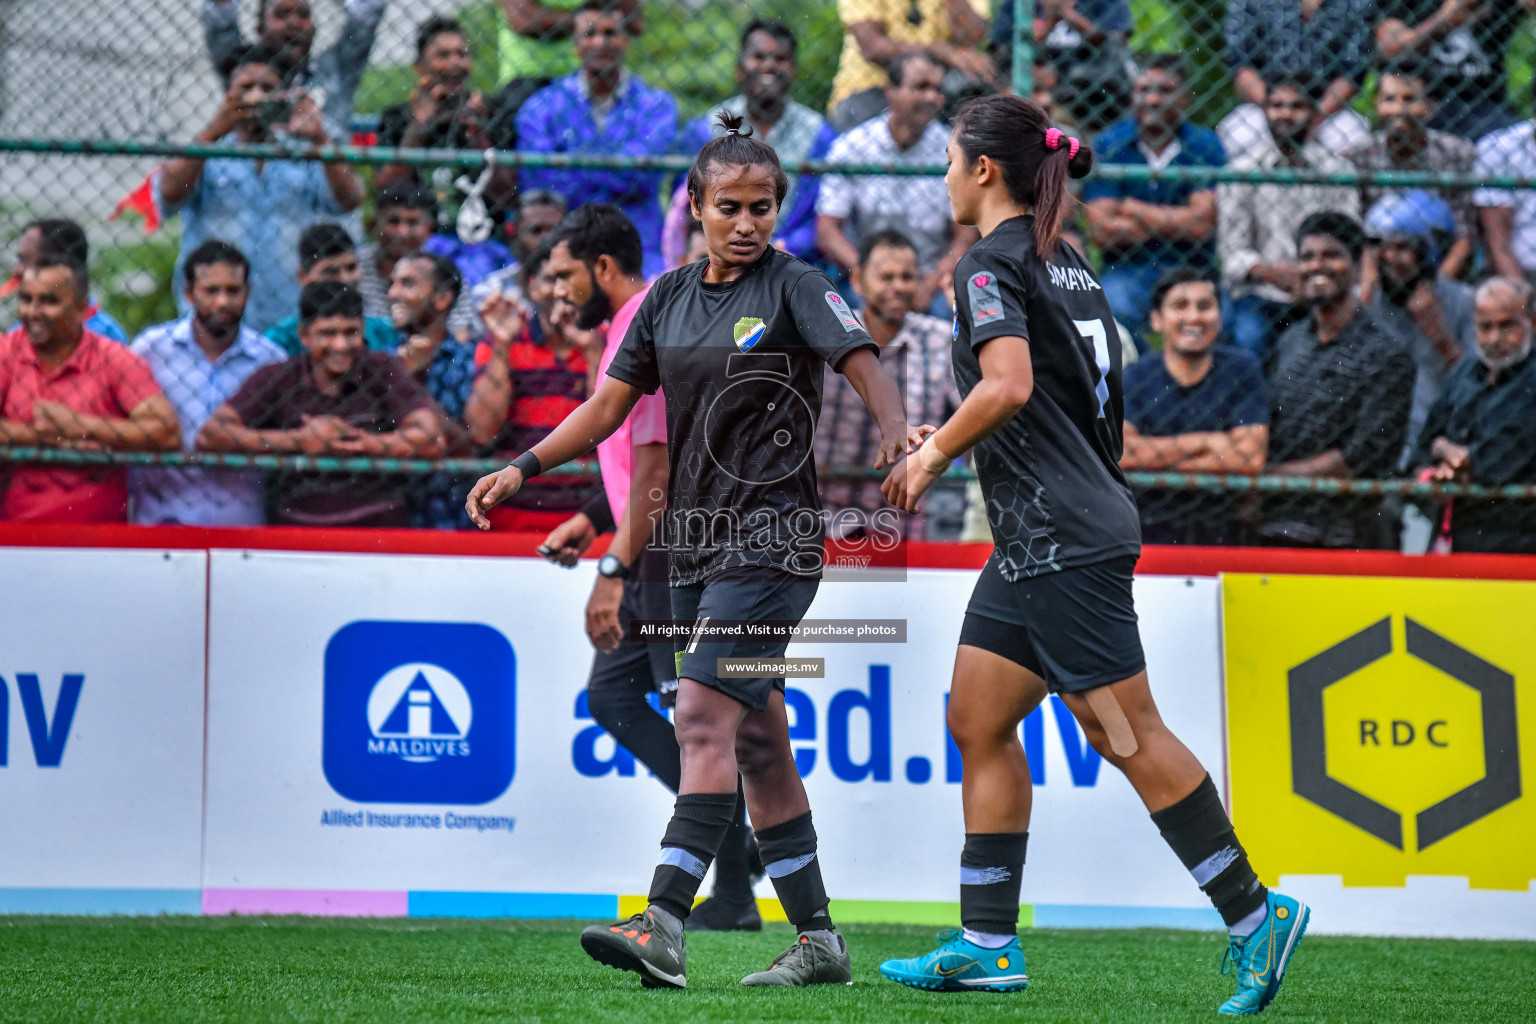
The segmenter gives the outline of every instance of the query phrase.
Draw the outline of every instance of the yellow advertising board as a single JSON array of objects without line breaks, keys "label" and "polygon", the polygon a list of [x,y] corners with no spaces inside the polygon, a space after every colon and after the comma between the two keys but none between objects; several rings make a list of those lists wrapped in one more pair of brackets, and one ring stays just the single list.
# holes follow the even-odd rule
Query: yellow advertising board
[{"label": "yellow advertising board", "polygon": [[1224,637],[1231,802],[1237,831],[1263,881],[1273,884],[1283,875],[1338,875],[1347,886],[1403,886],[1408,875],[1466,877],[1473,888],[1527,890],[1536,872],[1536,583],[1395,578],[1226,575],[1223,579]]}]

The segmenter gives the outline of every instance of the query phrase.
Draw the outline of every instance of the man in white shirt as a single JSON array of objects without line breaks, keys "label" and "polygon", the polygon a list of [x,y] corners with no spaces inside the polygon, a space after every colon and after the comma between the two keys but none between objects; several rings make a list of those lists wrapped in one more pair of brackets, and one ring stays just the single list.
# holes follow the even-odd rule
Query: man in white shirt
[{"label": "man in white shirt", "polygon": [[[973,228],[959,227],[952,222],[947,190],[941,177],[928,175],[908,176],[831,174],[823,178],[817,202],[817,246],[847,274],[858,266],[858,241],[884,229],[897,229],[914,243],[923,277],[915,299],[916,308],[927,310],[952,276],[955,264],[978,236]],[[940,86],[945,69],[934,57],[922,51],[904,54],[891,65],[887,95],[889,111],[850,130],[833,143],[827,158],[832,163],[944,165],[949,132],[937,119],[944,101]]]},{"label": "man in white shirt", "polygon": [[[1536,191],[1481,188],[1473,192],[1473,204],[1478,207],[1488,252],[1499,275],[1536,281]],[[1485,136],[1477,142],[1477,155],[1472,175],[1479,178],[1494,176],[1536,177],[1536,121],[1527,120]]]},{"label": "man in white shirt", "polygon": [[[1224,285],[1229,299],[1233,339],[1236,346],[1264,359],[1298,296],[1300,274],[1297,262],[1296,229],[1311,215],[1328,209],[1359,219],[1359,191],[1348,186],[1267,183],[1257,184],[1224,184],[1218,187],[1218,245]],[[1355,171],[1353,163],[1310,137],[1318,100],[1303,77],[1282,77],[1270,86],[1265,107],[1271,142],[1259,152],[1234,159],[1228,165],[1234,170],[1289,170],[1334,173]]]}]

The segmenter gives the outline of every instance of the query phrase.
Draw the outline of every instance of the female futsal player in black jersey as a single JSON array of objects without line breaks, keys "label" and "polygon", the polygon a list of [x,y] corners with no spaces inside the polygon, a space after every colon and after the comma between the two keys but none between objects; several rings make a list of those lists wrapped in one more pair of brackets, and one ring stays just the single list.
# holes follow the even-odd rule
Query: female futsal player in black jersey
[{"label": "female futsal player in black jersey", "polygon": [[1121,370],[1116,326],[1099,282],[1086,259],[1059,238],[1070,198],[1065,181],[1090,171],[1089,148],[1055,130],[1040,105],[1017,97],[989,96],[963,107],[953,126],[946,179],[956,223],[978,226],[983,237],[957,265],[954,371],[964,402],[943,428],[920,427],[925,444],[893,469],[883,487],[891,502],[910,511],[953,457],[972,450],[996,545],[976,586],[961,630],[947,721],[962,756],[965,835],[960,878],[962,928],[925,956],[882,964],[886,977],[917,988],[1016,991],[1028,984],[1016,926],[1031,804],[1031,781],[1018,727],[1049,691],[1059,693],[1097,751],[1124,773],[1151,813],[1154,823],[1229,925],[1239,988],[1220,1013],[1255,1014],[1272,999],[1309,916],[1305,904],[1265,889],[1255,874],[1203,766],[1161,721],[1148,684],[1132,598],[1132,574],[1141,546],[1136,504],[1117,465],[1122,448]]},{"label": "female futsal player in black jersey", "polygon": [[828,915],[809,806],[791,751],[781,677],[738,678],[720,671],[725,658],[781,658],[786,639],[742,639],[714,628],[755,622],[798,623],[815,597],[824,557],[823,523],[811,450],[826,363],[852,382],[883,431],[877,469],[898,459],[911,444],[899,391],[879,366],[876,346],[824,274],[768,244],[788,181],[772,148],[740,132],[741,117],[721,117],[726,134],[704,145],[687,179],[690,202],[704,229],[710,257],[661,276],[646,296],[596,393],[513,465],[478,482],[466,500],[470,517],[485,529],[484,511],[514,494],[525,479],[588,451],[622,422],[641,394],[663,389],[667,400],[669,480],[662,544],[669,550],[673,617],[696,625],[680,661],[675,721],[683,778],[644,912],[625,921],[586,929],[581,945],[597,961],[638,973],[649,987],[685,986],[683,920],[733,818],[739,770],[763,862],[798,939],[769,969],[743,979],[749,985],[799,985],[852,982],[847,948]]}]

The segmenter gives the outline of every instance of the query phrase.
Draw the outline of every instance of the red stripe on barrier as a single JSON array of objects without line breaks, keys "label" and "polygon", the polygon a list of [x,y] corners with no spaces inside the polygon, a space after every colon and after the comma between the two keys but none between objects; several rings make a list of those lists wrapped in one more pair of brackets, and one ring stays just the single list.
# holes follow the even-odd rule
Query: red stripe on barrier
[{"label": "red stripe on barrier", "polygon": [[[288,527],[211,527],[96,524],[0,523],[0,546],[201,549],[222,548],[314,552],[510,557],[536,557],[543,533],[400,530]],[[1407,556],[1392,552],[1286,549],[1147,546],[1136,569],[1144,575],[1215,576],[1225,572],[1355,576],[1536,580],[1536,556],[1461,554],[1445,556]],[[917,569],[947,568],[977,570],[985,563],[992,545],[913,541],[891,552],[872,551],[868,544],[828,542],[828,555],[870,555],[873,566],[902,566]],[[597,558],[606,547],[606,537],[590,548],[587,558]]]}]

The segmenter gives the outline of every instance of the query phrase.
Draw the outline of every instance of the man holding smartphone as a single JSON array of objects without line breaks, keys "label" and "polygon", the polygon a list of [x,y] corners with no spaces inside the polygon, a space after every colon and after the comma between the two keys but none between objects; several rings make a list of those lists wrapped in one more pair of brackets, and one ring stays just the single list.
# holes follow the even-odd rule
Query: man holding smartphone
[{"label": "man holding smartphone", "polygon": [[[361,204],[364,194],[361,179],[346,163],[300,160],[182,157],[166,161],[155,178],[163,210],[182,217],[182,250],[174,273],[180,281],[184,259],[204,241],[214,237],[235,246],[250,259],[250,292],[244,323],[259,334],[292,315],[299,303],[299,236],[312,222],[336,220]],[[209,124],[195,138],[195,143],[278,143],[303,152],[330,142],[315,99],[302,90],[283,86],[281,55],[260,47],[249,47],[236,56],[227,91]],[[183,295],[178,300],[184,314],[191,312]]]},{"label": "man holding smartphone", "polygon": [[[675,793],[681,781],[680,751],[670,722],[652,708],[646,697],[654,689],[669,706],[677,686],[672,644],[640,641],[629,634],[632,620],[671,620],[667,550],[653,541],[656,521],[664,506],[669,469],[664,395],[659,392],[640,398],[624,424],[596,448],[604,486],[582,510],[551,532],[539,550],[550,561],[572,567],[601,532],[614,532],[607,551],[601,558],[586,616],[586,631],[597,651],[588,684],[589,707],[594,718]],[[546,239],[555,299],[576,308],[576,327],[589,331],[610,323],[598,375],[606,372],[649,288],[642,275],[643,251],[639,232],[619,208],[610,204],[587,204],[567,215]],[[744,801],[738,799],[736,820],[716,861],[715,895],[688,917],[688,927],[697,930],[759,930],[762,924],[751,890],[755,845],[743,815]]]}]

